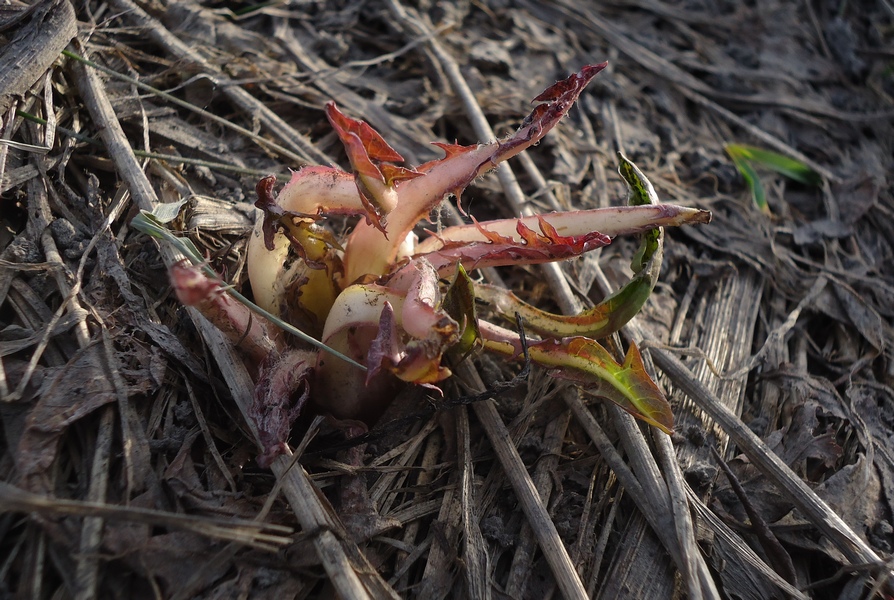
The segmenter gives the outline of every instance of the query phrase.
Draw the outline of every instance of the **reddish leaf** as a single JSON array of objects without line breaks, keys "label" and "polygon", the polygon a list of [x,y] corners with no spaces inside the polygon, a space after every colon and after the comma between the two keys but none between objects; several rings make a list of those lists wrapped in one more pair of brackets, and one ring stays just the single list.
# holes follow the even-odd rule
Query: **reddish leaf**
[{"label": "reddish leaf", "polygon": [[467,270],[495,266],[536,264],[567,259],[606,245],[611,241],[609,237],[595,231],[579,236],[561,236],[541,217],[539,223],[543,234],[539,234],[525,225],[522,220],[515,220],[520,241],[487,229],[476,221],[475,225],[486,242],[470,242],[447,243],[442,249],[424,255],[442,275],[450,273],[455,269],[455,265],[461,263]]},{"label": "reddish leaf", "polygon": [[235,344],[258,363],[262,362],[272,353],[277,352],[278,337],[270,327],[269,321],[251,313],[249,308],[223,291],[222,281],[209,278],[200,268],[182,261],[172,266],[169,274],[175,292],[180,302],[188,306],[194,306]]},{"label": "reddish leaf", "polygon": [[[670,406],[663,394],[645,371],[641,356],[635,345],[631,345],[623,364],[619,365],[603,347],[593,340],[583,337],[572,337],[559,340],[550,339],[528,344],[528,353],[532,361],[554,371],[550,374],[578,383],[589,393],[607,398],[636,417],[654,425],[669,434],[673,427],[673,414]],[[480,322],[480,329],[487,349],[500,354],[517,358],[522,355],[521,341],[517,333],[486,322]]]},{"label": "reddish leaf", "polygon": [[365,160],[370,161],[404,162],[403,157],[386,142],[383,137],[364,121],[351,118],[339,111],[334,102],[328,102],[326,106],[326,115],[339,137],[346,147],[350,144],[353,148],[353,138],[357,139],[360,143]]},{"label": "reddish leaf", "polygon": [[397,206],[389,212],[385,231],[387,238],[374,226],[358,225],[349,239],[344,260],[347,280],[354,281],[367,274],[384,275],[397,257],[398,248],[417,223],[428,216],[429,212],[449,194],[459,195],[473,179],[536,143],[565,115],[586,85],[606,64],[587,67],[551,87],[540,95],[549,102],[536,107],[515,133],[501,140],[472,147],[440,144],[447,156],[440,160],[427,163],[419,169],[425,175],[400,182],[395,187],[397,194]]}]

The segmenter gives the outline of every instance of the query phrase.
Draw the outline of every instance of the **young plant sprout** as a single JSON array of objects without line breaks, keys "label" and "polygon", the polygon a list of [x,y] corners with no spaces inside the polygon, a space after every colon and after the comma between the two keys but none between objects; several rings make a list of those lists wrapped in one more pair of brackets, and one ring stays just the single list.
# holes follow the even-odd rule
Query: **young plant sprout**
[{"label": "young plant sprout", "polygon": [[[342,114],[333,102],[326,106],[326,115],[346,149],[352,173],[333,167],[314,166],[295,171],[287,185],[274,196],[275,177],[260,180],[257,205],[263,212],[248,242],[247,267],[255,302],[269,318],[292,325],[324,344],[325,350],[314,349],[287,336],[270,319],[249,314],[249,304],[234,301],[206,268],[181,264],[172,269],[172,280],[180,301],[195,306],[242,347],[257,384],[252,415],[262,435],[262,466],[284,451],[292,423],[308,398],[337,418],[375,421],[402,382],[434,387],[452,374],[447,363],[480,348],[514,359],[522,357],[524,343],[519,332],[477,319],[474,298],[486,301],[506,317],[518,314],[539,339],[528,340],[526,352],[531,361],[612,401],[639,418],[669,433],[674,421],[669,404],[647,373],[635,344],[620,365],[596,340],[616,331],[639,311],[655,284],[662,259],[663,227],[710,221],[709,211],[658,203],[654,189],[638,168],[621,155],[619,170],[631,189],[629,206],[555,213],[450,227],[419,241],[413,230],[449,195],[457,197],[478,176],[538,142],[569,110],[589,81],[605,67],[605,63],[586,67],[551,86],[533,100],[539,103],[515,133],[501,140],[471,146],[437,143],[446,156],[411,169],[400,165],[404,159],[368,124]],[[465,273],[483,267],[535,264],[563,260],[609,244],[613,236],[638,233],[643,240],[632,264],[635,275],[629,283],[591,310],[572,317],[554,315],[527,305],[507,290],[474,282]],[[336,215],[357,215],[362,217],[345,239],[337,239],[326,218]]]}]

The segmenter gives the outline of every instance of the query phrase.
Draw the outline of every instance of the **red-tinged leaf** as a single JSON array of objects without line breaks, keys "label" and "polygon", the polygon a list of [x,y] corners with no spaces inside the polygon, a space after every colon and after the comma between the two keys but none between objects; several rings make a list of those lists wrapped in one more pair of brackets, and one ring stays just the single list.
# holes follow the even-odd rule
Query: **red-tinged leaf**
[{"label": "red-tinged leaf", "polygon": [[399,336],[393,308],[390,302],[386,301],[382,310],[379,321],[379,328],[375,338],[370,345],[366,363],[368,369],[366,380],[367,385],[380,373],[383,366],[388,367],[398,362],[397,349],[399,345]]},{"label": "red-tinged leaf", "polygon": [[354,173],[357,193],[365,210],[366,223],[373,227],[387,237],[384,222],[384,216],[394,208],[396,201],[396,194],[377,165],[370,160],[359,138],[351,133],[342,139],[347,151]]},{"label": "red-tinged leaf", "polygon": [[277,195],[276,202],[282,210],[302,215],[358,215],[364,212],[356,191],[355,179],[353,175],[334,167],[312,166],[292,172],[291,179]]},{"label": "red-tinged leaf", "polygon": [[402,311],[403,328],[412,337],[422,340],[429,340],[443,346],[455,343],[459,325],[441,308],[441,296],[437,270],[423,257],[408,265],[416,272],[408,289]]},{"label": "red-tinged leaf", "polygon": [[[523,221],[518,221],[517,231],[527,246],[536,246],[546,244],[560,244],[569,242],[574,243],[574,238],[563,238],[557,235],[555,229],[550,226],[544,219],[539,219],[539,224],[544,235],[540,235],[530,228],[525,225]],[[550,234],[551,231],[553,235],[551,239]]]},{"label": "red-tinged leaf", "polygon": [[385,179],[379,168],[373,161],[369,155],[361,139],[355,133],[345,133],[344,135],[340,134],[341,140],[344,146],[355,175],[363,178],[366,183],[370,184],[377,182],[384,186]]},{"label": "red-tinged leaf", "polygon": [[332,309],[323,337],[328,344],[344,332],[373,331],[371,344],[366,355],[366,364],[369,371],[368,383],[384,368],[404,381],[422,384],[437,382],[449,376],[449,370],[441,366],[442,354],[457,342],[459,326],[440,305],[441,299],[437,273],[424,258],[408,264],[389,281],[388,287],[377,285],[352,285],[340,295]]},{"label": "red-tinged leaf", "polygon": [[388,287],[371,284],[356,284],[347,287],[340,293],[331,309],[322,334],[322,339],[326,343],[340,333],[345,331],[377,327],[384,306],[387,301],[396,309],[403,305],[406,292],[397,291]]},{"label": "red-tinged leaf", "polygon": [[439,142],[431,142],[432,145],[442,149],[445,153],[445,158],[430,161],[418,166],[416,170],[423,173],[427,171],[434,166],[459,155],[471,152],[477,149],[479,145],[464,145],[453,143],[454,144]]},{"label": "red-tinged leaf", "polygon": [[270,355],[262,366],[258,378],[258,382],[248,414],[257,428],[262,453],[257,458],[258,465],[264,468],[268,467],[277,456],[286,452],[291,427],[309,396],[310,389],[308,379],[312,369],[316,362],[316,354],[308,351],[292,350],[282,355]]},{"label": "red-tinged leaf", "polygon": [[386,300],[380,315],[377,334],[370,344],[366,362],[368,370],[365,384],[370,385],[384,369],[406,382],[418,384],[431,384],[450,377],[450,370],[441,366],[442,356],[448,345],[436,339],[437,335],[429,340],[411,340],[406,343],[401,339],[406,335],[400,328],[392,304]]},{"label": "red-tinged leaf", "polygon": [[[655,228],[640,234],[641,244],[630,265],[635,275],[623,288],[607,297],[598,305],[577,315],[560,315],[547,312],[525,303],[508,290],[486,285],[477,285],[476,292],[479,297],[493,304],[498,311],[509,319],[518,314],[524,319],[526,327],[548,337],[563,337],[580,335],[596,339],[608,336],[618,330],[637,314],[649,296],[657,281],[662,261],[663,233],[662,228]],[[630,191],[628,202],[632,205],[658,205],[658,199],[653,187],[644,174],[623,155],[619,153],[619,171],[627,183]],[[548,226],[552,231],[551,235],[557,235],[556,229],[542,218],[540,227],[546,232]]]},{"label": "red-tinged leaf", "polygon": [[[630,345],[623,365],[618,365],[610,354],[599,344],[587,338],[577,337],[568,339],[567,346],[568,353],[578,359],[598,365],[594,372],[575,368],[560,368],[555,375],[585,384],[584,389],[594,394],[608,398],[635,417],[654,425],[669,435],[673,429],[673,412],[665,396],[646,372],[640,352],[635,344]],[[606,376],[599,373],[604,369]]]},{"label": "red-tinged leaf", "polygon": [[327,117],[343,143],[347,144],[346,139],[355,136],[359,139],[368,158],[375,161],[392,162],[404,162],[403,157],[387,143],[381,135],[367,123],[361,120],[354,119],[345,115],[339,110],[334,102],[329,102],[326,106]]},{"label": "red-tinged leaf", "polygon": [[403,167],[389,164],[382,164],[378,167],[385,180],[386,185],[391,186],[398,182],[407,180],[423,176],[425,173]]},{"label": "red-tinged leaf", "polygon": [[[506,245],[516,244],[516,240],[511,237],[503,235],[496,231],[493,231],[480,223],[475,217],[471,217],[475,227],[484,239],[484,240],[493,244]],[[518,222],[519,221],[516,220],[516,231],[519,231]]]},{"label": "red-tinged leaf", "polygon": [[357,188],[362,202],[366,210],[366,223],[388,237],[384,224],[385,216],[397,206],[397,196],[393,186],[396,182],[408,180],[421,175],[409,169],[389,164],[387,162],[402,162],[403,158],[367,123],[348,117],[339,111],[333,103],[329,103],[326,108],[328,118],[338,134],[345,148],[355,176]]},{"label": "red-tinged leaf", "polygon": [[533,99],[533,102],[560,101],[569,99],[573,102],[582,89],[586,86],[593,77],[605,68],[608,65],[607,61],[596,65],[588,65],[583,67],[580,72],[573,74],[565,79],[561,80],[550,86]]},{"label": "red-tinged leaf", "polygon": [[329,261],[318,248],[320,242],[329,247],[339,249],[333,237],[311,227],[314,219],[327,214],[364,215],[369,213],[357,191],[356,179],[346,172],[329,167],[308,167],[293,173],[287,185],[273,198],[274,177],[263,178],[257,187],[258,199],[256,204],[264,213],[264,218],[257,223],[248,241],[247,254],[247,266],[256,302],[265,309],[278,314],[278,292],[283,286],[284,266],[288,259],[290,248],[311,266],[320,267],[326,265],[332,273],[340,269],[340,265],[329,265]]},{"label": "red-tinged leaf", "polygon": [[[289,183],[285,186],[278,196],[274,197],[273,190],[276,180],[275,176],[268,176],[261,179],[256,186],[257,199],[254,205],[263,211],[264,217],[260,225],[265,248],[269,251],[274,251],[276,234],[286,232],[290,226],[303,223],[311,223],[320,219],[322,214],[364,214],[366,211],[357,193],[354,178],[345,172],[328,167],[309,167],[293,173]],[[297,249],[301,244],[289,239],[295,244]]]},{"label": "red-tinged leaf", "polygon": [[396,184],[398,198],[396,208],[389,213],[386,226],[387,240],[373,226],[361,224],[354,230],[348,243],[344,260],[347,280],[354,281],[367,274],[385,275],[397,258],[398,247],[417,223],[428,216],[431,210],[449,194],[459,195],[473,179],[536,143],[565,115],[586,85],[605,65],[598,65],[584,68],[578,73],[555,85],[545,97],[550,101],[535,108],[515,133],[501,140],[472,147],[443,146],[447,155],[444,159],[426,164],[421,170],[425,175]]},{"label": "red-tinged leaf", "polygon": [[257,183],[256,188],[257,199],[254,205],[263,211],[263,219],[262,228],[265,247],[269,250],[273,250],[275,236],[280,229],[280,225],[283,218],[289,214],[278,205],[273,194],[273,189],[276,181],[276,177],[272,175],[263,178]]},{"label": "red-tinged leaf", "polygon": [[379,323],[379,330],[372,344],[367,358],[369,371],[367,378],[367,385],[374,380],[373,375],[378,373],[382,368],[386,369],[403,381],[416,384],[432,384],[448,378],[452,372],[441,365],[443,354],[450,346],[436,334],[424,340],[411,339],[405,343],[402,338],[406,336],[398,327],[393,309],[390,303],[386,302]]},{"label": "red-tinged leaf", "polygon": [[544,221],[561,236],[579,236],[592,232],[599,232],[611,238],[621,235],[642,233],[658,227],[708,223],[711,219],[710,211],[669,204],[640,206],[623,206],[575,211],[557,212],[514,219],[504,219],[474,224],[449,227],[420,242],[417,248],[417,254],[425,254],[451,244],[488,241],[494,233],[516,239],[518,227],[517,220],[532,228]]},{"label": "red-tinged leaf", "polygon": [[452,373],[450,369],[441,365],[443,353],[447,348],[434,346],[420,341],[415,341],[407,344],[406,349],[400,361],[391,368],[392,372],[403,381],[420,385],[433,384],[448,378]]},{"label": "red-tinged leaf", "polygon": [[169,274],[173,288],[180,302],[187,306],[194,306],[241,350],[250,356],[258,363],[264,360],[272,353],[278,353],[278,335],[274,334],[269,321],[251,313],[247,306],[236,300],[224,291],[222,281],[209,278],[200,268],[184,261],[173,264]]},{"label": "red-tinged leaf", "polygon": [[368,189],[363,178],[358,176],[356,179],[356,186],[358,195],[365,210],[364,215],[367,224],[373,227],[383,236],[387,239],[387,234],[384,221],[385,212],[381,207],[374,199],[375,195]]},{"label": "red-tinged leaf", "polygon": [[[543,232],[547,239],[551,241],[567,239],[571,239],[571,236],[563,236],[558,233],[557,229],[550,224],[546,219],[541,217],[537,220],[542,232]],[[519,221],[519,227],[526,227],[523,221]]]},{"label": "red-tinged leaf", "polygon": [[[474,151],[478,149],[479,145],[473,145],[469,146],[465,145],[436,142],[431,143],[445,151],[445,158],[427,162],[417,167],[416,171],[423,174],[442,163],[451,159]],[[455,199],[459,212],[465,216],[467,214],[462,205],[461,195],[465,188],[471,180],[462,180],[454,188],[445,190],[441,197],[446,197],[452,195]]]},{"label": "red-tinged leaf", "polygon": [[[673,427],[673,414],[670,406],[663,394],[646,372],[638,349],[632,344],[623,364],[619,365],[603,347],[593,340],[585,337],[571,337],[559,340],[550,339],[528,344],[528,354],[533,362],[548,369],[557,376],[577,383],[590,393],[607,398],[636,417],[654,425],[669,434]],[[522,356],[521,341],[516,332],[482,321],[479,325],[486,349],[508,357],[518,358]]]},{"label": "red-tinged leaf", "polygon": [[519,240],[488,229],[483,224],[475,223],[481,236],[487,242],[473,242],[449,243],[439,250],[424,255],[441,275],[451,274],[456,264],[462,264],[467,270],[495,266],[534,264],[558,261],[577,256],[610,243],[610,238],[598,232],[592,232],[579,236],[561,236],[541,218],[540,224],[543,235],[536,233],[520,220],[515,220]]},{"label": "red-tinged leaf", "polygon": [[510,320],[517,313],[524,319],[527,328],[549,337],[563,337],[581,335],[596,339],[603,338],[617,331],[637,313],[652,291],[649,280],[637,276],[620,290],[605,299],[599,305],[575,315],[561,315],[548,312],[526,303],[509,290],[484,284],[476,284],[475,289],[476,297],[493,305],[500,314]]}]

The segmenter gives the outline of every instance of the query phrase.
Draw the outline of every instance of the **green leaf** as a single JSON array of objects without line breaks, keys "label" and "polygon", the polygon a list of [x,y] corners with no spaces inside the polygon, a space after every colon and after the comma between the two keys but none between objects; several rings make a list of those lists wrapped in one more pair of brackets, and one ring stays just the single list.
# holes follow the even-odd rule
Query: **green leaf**
[{"label": "green leaf", "polygon": [[821,185],[822,177],[812,169],[800,161],[796,160],[775,152],[752,146],[731,144],[726,146],[727,153],[736,154],[749,161],[763,167],[774,171],[791,179],[807,185]]},{"label": "green leaf", "polygon": [[201,265],[205,262],[202,254],[189,238],[184,238],[176,236],[164,225],[176,219],[180,209],[186,202],[185,200],[179,202],[159,204],[150,212],[143,210],[130,222],[133,228],[154,238],[168,242],[176,248],[194,264]]},{"label": "green leaf", "polygon": [[451,352],[461,357],[465,355],[476,346],[481,337],[476,313],[474,283],[468,275],[461,263],[459,262],[454,280],[450,285],[445,295],[442,307],[461,327],[461,332],[459,342],[451,348]]},{"label": "green leaf", "polygon": [[807,185],[822,185],[822,177],[812,169],[800,161],[796,160],[775,152],[748,145],[734,144],[729,144],[724,148],[750,188],[755,205],[764,212],[769,211],[763,186],[754,167],[758,166],[773,171],[800,183]]},{"label": "green leaf", "polygon": [[[608,399],[636,417],[649,423],[670,434],[673,429],[674,416],[670,405],[662,392],[647,373],[638,349],[635,344],[631,344],[623,364],[619,364],[597,341],[584,337],[570,337],[559,340],[550,339],[528,344],[528,355],[533,362],[550,370],[551,375],[574,382],[588,393]],[[501,332],[501,337],[492,335],[495,329],[482,327],[485,348],[496,353],[516,357],[521,356],[520,343],[516,336],[511,338]]]},{"label": "green leaf", "polygon": [[730,154],[736,167],[745,180],[751,192],[753,202],[763,213],[770,213],[763,186],[758,175],[749,162],[738,155]]},{"label": "green leaf", "polygon": [[[634,206],[659,204],[659,199],[651,183],[638,167],[619,151],[619,172],[627,184],[630,194],[627,205]],[[657,273],[660,269],[662,259],[663,237],[661,228],[657,227],[641,234],[641,244],[632,261],[631,268],[635,274],[639,274],[648,266],[654,255],[657,260],[657,265],[651,265],[655,271],[655,277],[651,282],[649,293],[657,281]],[[626,285],[637,285],[636,278]]]}]

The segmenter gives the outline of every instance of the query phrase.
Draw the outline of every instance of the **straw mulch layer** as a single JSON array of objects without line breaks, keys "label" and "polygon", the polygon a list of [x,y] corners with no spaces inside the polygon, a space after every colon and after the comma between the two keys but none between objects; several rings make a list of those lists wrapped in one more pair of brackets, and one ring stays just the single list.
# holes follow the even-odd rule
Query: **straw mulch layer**
[{"label": "straw mulch layer", "polygon": [[[894,134],[894,10],[890,0],[839,2],[684,0],[437,2],[301,1],[258,4],[146,1],[11,0],[0,12],[0,598],[574,598],[862,598],[893,594],[894,366],[890,360],[894,309],[892,161]],[[621,149],[648,175],[663,200],[713,210],[714,223],[667,232],[663,277],[642,313],[614,341],[616,349],[636,340],[675,408],[675,434],[669,437],[537,370],[508,387],[519,367],[483,357],[464,363],[439,397],[424,388],[401,392],[361,446],[346,444],[337,427],[307,411],[293,429],[292,454],[260,469],[253,422],[243,417],[253,388],[237,353],[203,320],[173,299],[165,270],[176,254],[128,226],[138,210],[188,198],[187,210],[173,226],[191,237],[219,274],[248,293],[243,256],[258,178],[309,164],[347,164],[321,109],[329,100],[375,127],[412,165],[440,156],[429,141],[476,142],[471,115],[481,110],[497,136],[515,129],[536,94],[560,77],[602,60],[610,61],[569,115],[529,156],[510,165],[530,207],[598,207],[625,202],[614,153]],[[561,267],[578,300],[597,301],[627,279],[635,241],[622,241]],[[769,207],[759,210],[724,147],[744,143],[789,156],[820,175],[820,185],[800,183],[756,165]],[[464,205],[480,219],[510,216],[502,180],[488,174],[464,192]],[[523,298],[556,311],[562,302],[538,269],[506,269],[501,276]],[[494,399],[466,403],[471,394],[497,387]]]}]

